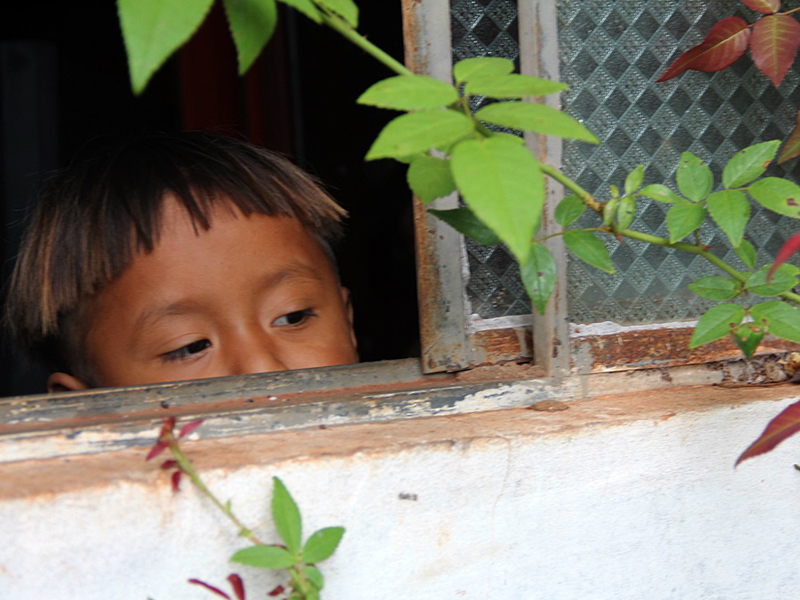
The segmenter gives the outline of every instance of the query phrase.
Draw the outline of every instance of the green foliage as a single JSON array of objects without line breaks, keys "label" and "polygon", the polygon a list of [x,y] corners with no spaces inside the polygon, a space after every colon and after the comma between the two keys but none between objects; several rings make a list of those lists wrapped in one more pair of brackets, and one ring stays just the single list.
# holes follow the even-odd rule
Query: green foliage
[{"label": "green foliage", "polygon": [[718,301],[724,301],[731,300],[740,294],[738,283],[731,278],[718,275],[702,277],[688,286],[692,291],[703,298]]},{"label": "green foliage", "polygon": [[274,33],[277,21],[277,8],[274,0],[223,0],[226,15],[237,51],[239,74],[243,75],[250,67]]},{"label": "green foliage", "polygon": [[754,269],[756,265],[757,255],[756,251],[753,245],[746,240],[742,240],[739,246],[735,248],[736,254],[749,269]]},{"label": "green foliage", "polygon": [[557,223],[566,228],[576,221],[586,211],[586,205],[575,193],[562,199],[557,206],[555,210],[554,217]]},{"label": "green foliage", "polygon": [[266,545],[256,545],[238,551],[231,557],[230,561],[254,567],[265,569],[280,570],[287,569],[293,566],[298,561],[292,554],[282,547]]},{"label": "green foliage", "polygon": [[367,160],[402,157],[426,152],[439,147],[448,146],[473,132],[473,123],[466,115],[450,110],[438,110],[434,109],[405,114],[394,119],[382,130],[366,155]]},{"label": "green foliage", "polygon": [[272,517],[279,534],[284,541],[289,551],[296,556],[300,554],[302,539],[302,523],[299,508],[280,479],[274,476],[274,487],[272,503]]},{"label": "green foliage", "polygon": [[630,196],[625,196],[619,199],[616,214],[617,228],[622,231],[628,229],[634,221],[636,212],[636,202],[634,197]]},{"label": "green foliage", "polygon": [[698,229],[706,217],[706,210],[704,205],[700,204],[690,204],[677,204],[672,207],[667,214],[666,220],[668,229],[670,234],[670,242],[674,243],[681,240]]},{"label": "green foliage", "polygon": [[567,86],[561,83],[532,76],[517,74],[494,74],[470,78],[465,88],[465,94],[471,96],[476,95],[487,96],[493,98],[521,98],[529,96],[543,96],[565,90]]},{"label": "green foliage", "polygon": [[595,143],[600,142],[587,128],[570,116],[554,108],[545,105],[514,101],[511,102],[499,102],[485,106],[475,113],[475,118],[500,126],[516,129]]},{"label": "green foliage", "polygon": [[677,169],[676,178],[679,191],[687,198],[695,202],[703,200],[710,192],[713,186],[713,176],[709,167],[695,155],[689,152],[683,152]]},{"label": "green foliage", "polygon": [[520,263],[520,272],[522,280],[536,310],[541,314],[545,313],[547,303],[555,287],[557,276],[555,260],[549,250],[539,243],[534,243],[527,261]]},{"label": "green foliage", "polygon": [[356,4],[351,0],[314,0],[317,5],[322,8],[341,17],[349,26],[355,29],[358,25],[359,10]]},{"label": "green foliage", "polygon": [[741,323],[745,315],[745,309],[737,304],[719,304],[709,309],[699,320],[696,326],[690,341],[690,348],[694,348],[700,345],[715,341],[724,337],[733,331],[735,327]]},{"label": "green foliage", "polygon": [[456,209],[443,210],[429,209],[429,213],[444,221],[459,232],[473,240],[481,244],[488,245],[500,244],[500,238],[480,220],[477,218],[472,210],[466,207],[461,207]]},{"label": "green foliage", "polygon": [[796,308],[782,301],[775,300],[754,305],[750,310],[752,316],[755,322],[766,325],[768,332],[780,338],[800,343],[800,311]]},{"label": "green foliage", "polygon": [[454,87],[435,78],[422,75],[398,75],[378,82],[370,87],[357,99],[357,103],[384,108],[406,111],[445,107],[456,102],[459,98],[458,93]]},{"label": "green foliage", "polygon": [[321,24],[323,19],[322,14],[320,11],[311,0],[279,0],[283,3],[297,10],[316,23]]},{"label": "green foliage", "polygon": [[675,204],[686,203],[686,200],[664,185],[662,184],[651,184],[644,187],[640,192],[640,194],[660,202]]},{"label": "green foliage", "polygon": [[615,269],[611,260],[607,249],[603,243],[593,233],[583,230],[573,230],[564,233],[564,241],[567,248],[572,253],[578,258],[590,265],[609,273],[615,273]]},{"label": "green foliage", "polygon": [[637,191],[642,185],[644,177],[644,165],[638,165],[627,177],[625,183],[625,195],[630,195]]},{"label": "green foliage", "polygon": [[423,155],[411,161],[407,174],[407,180],[410,188],[424,204],[428,204],[437,198],[449,195],[457,188],[453,179],[449,160]]},{"label": "green foliage", "polygon": [[769,264],[763,267],[748,277],[744,286],[746,290],[758,296],[771,297],[790,290],[798,284],[798,274],[800,271],[796,266],[789,264],[782,264],[774,273],[770,281],[768,280]]},{"label": "green foliage", "polygon": [[777,213],[794,218],[800,218],[800,188],[794,183],[784,179],[773,177],[767,177],[752,184],[748,189],[751,196],[764,207]]},{"label": "green foliage", "polygon": [[750,322],[742,324],[732,330],[731,335],[737,345],[742,351],[747,358],[753,357],[752,356],[764,337],[765,332],[765,328],[758,324]]},{"label": "green foliage", "polygon": [[774,159],[781,141],[775,140],[753,145],[738,152],[734,156],[726,165],[723,171],[723,184],[725,188],[734,188],[746,185],[762,175],[769,164]]},{"label": "green foliage", "polygon": [[514,69],[514,62],[506,58],[496,57],[476,57],[462,60],[455,64],[453,70],[454,79],[459,84],[471,79],[489,76],[500,76],[512,73]]},{"label": "green foliage", "polygon": [[340,527],[331,527],[318,530],[312,534],[306,542],[302,552],[302,557],[305,562],[310,563],[315,563],[320,562],[330,557],[336,549],[344,533],[344,528]]},{"label": "green foliage", "polygon": [[738,247],[742,241],[745,229],[750,217],[751,208],[749,200],[743,192],[736,190],[721,190],[708,195],[707,204],[708,212],[720,228],[725,232],[734,248]]}]

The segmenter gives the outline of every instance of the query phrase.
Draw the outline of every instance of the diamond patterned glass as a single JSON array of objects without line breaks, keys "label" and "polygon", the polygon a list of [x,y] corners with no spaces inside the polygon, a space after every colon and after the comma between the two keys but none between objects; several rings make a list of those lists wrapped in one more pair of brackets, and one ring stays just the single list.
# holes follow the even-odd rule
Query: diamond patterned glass
[{"label": "diamond patterned glass", "polygon": [[[622,187],[626,174],[640,163],[646,165],[645,183],[666,183],[674,188],[674,174],[681,152],[688,150],[710,163],[718,183],[722,167],[738,148],[771,139],[784,139],[792,129],[800,98],[800,74],[794,66],[777,90],[745,57],[732,67],[715,74],[688,72],[664,84],[654,81],[679,54],[700,42],[716,21],[735,14],[753,22],[753,15],[737,0],[702,1],[696,0],[559,0],[558,5],[561,79],[571,87],[562,96],[565,110],[582,121],[600,138],[602,144],[564,143],[564,171],[599,199],[608,199],[610,183]],[[608,275],[569,257],[569,290],[570,321],[584,323],[611,320],[622,324],[653,323],[695,318],[709,305],[687,289],[687,283],[717,271],[700,258],[626,239],[623,244],[608,236],[605,240],[618,274]],[[771,213],[753,204],[753,214],[746,238],[756,246],[760,263],[768,262],[789,235],[798,230],[797,222]],[[668,238],[665,220],[666,205],[643,200],[632,228]],[[700,229],[700,238],[718,255],[742,268],[725,237],[707,225]],[[597,224],[600,220],[588,213],[575,226],[585,227]],[[771,175],[788,176],[787,169],[773,166]]]}]

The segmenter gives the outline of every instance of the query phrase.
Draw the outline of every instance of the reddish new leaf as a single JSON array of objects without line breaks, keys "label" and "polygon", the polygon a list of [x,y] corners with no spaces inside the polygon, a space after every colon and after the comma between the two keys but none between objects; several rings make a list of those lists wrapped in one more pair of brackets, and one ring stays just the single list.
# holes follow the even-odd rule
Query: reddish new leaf
[{"label": "reddish new leaf", "polygon": [[146,461],[148,461],[162,453],[165,449],[169,447],[169,442],[164,442],[158,441],[151,449],[146,457]]},{"label": "reddish new leaf", "polygon": [[161,469],[166,470],[168,470],[178,466],[178,464],[177,460],[171,459],[163,462],[161,466]]},{"label": "reddish new leaf", "polygon": [[751,54],[757,68],[772,81],[775,86],[779,86],[795,58],[800,46],[800,23],[790,16],[783,14],[765,16],[758,20],[753,27],[750,44]]},{"label": "reddish new leaf", "polygon": [[721,70],[733,63],[745,53],[750,37],[750,31],[746,22],[738,17],[729,17],[718,22],[711,30],[702,43],[679,56],[657,82],[666,81],[690,69],[706,72],[713,72]]},{"label": "reddish new leaf", "polygon": [[231,600],[229,595],[224,592],[218,588],[215,587],[200,580],[196,579],[189,579],[188,582],[193,584],[202,586],[220,596],[229,600]]},{"label": "reddish new leaf", "polygon": [[173,492],[178,492],[179,490],[180,482],[183,471],[177,470],[172,473],[171,480]]},{"label": "reddish new leaf", "polygon": [[268,593],[268,596],[273,597],[279,596],[280,594],[284,593],[285,589],[283,585],[278,585],[272,590]]},{"label": "reddish new leaf", "polygon": [[765,14],[773,14],[779,10],[781,0],[741,0],[743,4],[756,11]]},{"label": "reddish new leaf", "polygon": [[800,233],[796,233],[786,241],[779,251],[775,261],[769,271],[766,279],[770,282],[776,269],[791,256],[800,249]]},{"label": "reddish new leaf", "polygon": [[785,409],[769,423],[764,431],[755,442],[748,447],[736,461],[736,466],[744,460],[770,451],[776,447],[779,443],[790,437],[795,433],[800,430],[800,401],[791,405]]},{"label": "reddish new leaf", "polygon": [[187,424],[182,427],[179,432],[178,438],[182,438],[187,435],[188,435],[198,428],[203,422],[203,419],[198,419]]},{"label": "reddish new leaf", "polygon": [[787,139],[785,143],[778,159],[778,163],[780,164],[797,157],[800,156],[800,110],[795,117],[795,127]]},{"label": "reddish new leaf", "polygon": [[234,573],[228,576],[228,580],[231,585],[234,592],[238,600],[245,600],[245,591],[243,582],[240,576]]}]

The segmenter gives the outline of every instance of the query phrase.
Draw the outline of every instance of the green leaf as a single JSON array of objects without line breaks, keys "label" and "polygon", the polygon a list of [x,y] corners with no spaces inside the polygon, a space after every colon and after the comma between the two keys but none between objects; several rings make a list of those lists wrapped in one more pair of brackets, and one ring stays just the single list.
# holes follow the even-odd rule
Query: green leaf
[{"label": "green leaf", "polygon": [[510,133],[502,131],[493,131],[489,133],[491,137],[501,137],[508,140],[513,142],[519,145],[524,145],[525,141],[523,137]]},{"label": "green leaf", "polygon": [[615,269],[609,255],[608,251],[603,243],[589,231],[582,230],[566,231],[563,236],[566,247],[577,257],[590,265],[609,273],[615,273]]},{"label": "green leaf", "polygon": [[500,243],[501,241],[497,234],[485,225],[482,221],[478,219],[470,208],[466,207],[446,210],[427,209],[429,213],[442,220],[462,234],[471,239],[483,245],[495,245]]},{"label": "green leaf", "polygon": [[699,320],[696,326],[689,344],[689,348],[694,348],[700,345],[712,342],[721,338],[731,333],[736,326],[740,324],[745,315],[745,310],[741,307],[737,305],[728,303],[714,306],[707,311]]},{"label": "green leaf", "polygon": [[722,177],[724,188],[730,188],[741,187],[760,176],[774,159],[780,145],[780,140],[774,140],[753,145],[738,152],[734,156],[725,166]]},{"label": "green leaf", "polygon": [[309,565],[305,567],[306,577],[319,592],[324,586],[324,578],[321,572],[314,566]]},{"label": "green leaf", "polygon": [[706,210],[704,205],[700,204],[675,204],[669,211],[666,218],[667,224],[670,234],[670,242],[674,243],[682,239],[696,230],[702,223],[706,216]]},{"label": "green leaf", "polygon": [[615,216],[617,205],[619,200],[617,197],[613,197],[603,205],[603,226],[609,226],[612,222]]},{"label": "green leaf", "polygon": [[777,213],[795,218],[800,218],[800,187],[790,181],[775,177],[767,177],[756,182],[747,189],[750,195],[764,207]]},{"label": "green leaf", "polygon": [[480,219],[499,236],[519,262],[525,261],[530,251],[531,240],[539,225],[545,194],[543,177],[536,160],[526,148],[502,138],[491,137],[478,140],[473,139],[464,141],[455,146],[452,155],[452,173],[464,200]]},{"label": "green leaf", "polygon": [[310,563],[317,563],[323,561],[333,554],[337,547],[345,531],[343,527],[329,527],[318,530],[309,537],[303,548],[302,555],[303,561]]},{"label": "green leaf", "polygon": [[640,164],[627,176],[625,183],[625,195],[630,195],[637,191],[643,182],[644,176],[644,165]]},{"label": "green leaf", "polygon": [[766,329],[763,325],[750,322],[742,324],[735,328],[731,333],[735,342],[748,359],[752,356],[762,340]]},{"label": "green leaf", "polygon": [[379,134],[366,156],[367,160],[389,157],[403,157],[427,151],[436,147],[449,145],[474,131],[472,122],[466,115],[450,110],[437,110],[433,109],[402,115],[389,122]]},{"label": "green leaf", "polygon": [[272,503],[272,515],[274,523],[279,534],[284,541],[290,553],[297,556],[302,546],[302,523],[300,513],[297,505],[284,485],[278,477],[273,477],[274,485]]},{"label": "green leaf", "polygon": [[249,69],[273,34],[277,23],[277,8],[274,0],[223,0],[224,8],[237,51],[239,74],[243,75]]},{"label": "green leaf", "polygon": [[125,48],[127,53],[130,77],[134,94],[141,94],[152,76],[170,56],[194,34],[207,15],[214,0],[118,0],[118,11]]},{"label": "green leaf", "polygon": [[282,547],[269,545],[256,545],[236,552],[230,559],[231,561],[249,566],[266,569],[280,570],[289,568],[295,564],[297,560],[292,554]]},{"label": "green leaf", "polygon": [[735,298],[739,293],[737,282],[730,278],[719,275],[700,278],[687,287],[702,298],[718,301],[726,301]]},{"label": "green leaf", "polygon": [[427,156],[422,156],[415,159],[410,165],[407,175],[408,184],[412,191],[423,203],[427,204],[440,197],[447,196],[455,190],[455,183],[452,177],[449,160]]},{"label": "green leaf", "polygon": [[616,217],[617,225],[620,230],[624,230],[628,229],[635,219],[636,209],[636,202],[634,196],[624,196],[619,200]]},{"label": "green leaf", "polygon": [[711,191],[713,184],[713,176],[708,166],[696,156],[689,152],[683,152],[677,170],[676,179],[678,188],[682,194],[691,200],[698,202],[705,198]]},{"label": "green leaf", "polygon": [[748,277],[745,283],[745,289],[756,295],[768,297],[777,295],[790,290],[798,284],[798,276],[800,269],[792,264],[784,263],[779,266],[773,274],[771,281],[767,281],[768,273],[770,269],[770,265],[766,265]]},{"label": "green leaf", "polygon": [[787,303],[779,300],[775,300],[754,305],[750,310],[755,322],[767,325],[767,329],[769,333],[779,338],[800,343],[800,311]]},{"label": "green leaf", "polygon": [[557,206],[554,213],[554,217],[557,223],[566,228],[577,220],[585,211],[586,205],[577,195],[573,194],[562,199]]},{"label": "green leaf", "polygon": [[734,249],[737,255],[747,268],[754,269],[756,265],[757,255],[756,251],[753,245],[746,240],[742,240],[739,246]]},{"label": "green leaf", "polygon": [[549,250],[544,246],[538,243],[533,243],[528,260],[524,263],[520,263],[520,274],[525,288],[537,311],[541,314],[545,313],[547,303],[555,287],[557,275],[556,270],[556,264]]},{"label": "green leaf", "polygon": [[371,86],[357,99],[357,103],[391,109],[407,111],[443,107],[458,101],[458,93],[454,87],[447,83],[426,75],[398,75],[378,82]]},{"label": "green leaf", "polygon": [[488,75],[471,78],[465,87],[464,94],[471,96],[479,95],[493,98],[520,98],[532,96],[544,96],[569,88],[564,84],[559,82],[521,74],[501,74],[499,75]]},{"label": "green leaf", "polygon": [[599,143],[598,139],[584,126],[572,117],[554,108],[545,105],[526,102],[513,101],[511,102],[499,102],[485,106],[477,111],[474,116],[481,120],[506,127],[595,143]]},{"label": "green leaf", "polygon": [[314,0],[319,7],[325,8],[343,18],[354,29],[358,27],[358,6],[351,0]]},{"label": "green leaf", "polygon": [[513,72],[514,68],[514,62],[506,58],[496,57],[478,57],[461,60],[453,66],[453,74],[457,83],[462,83],[475,77],[481,77],[493,75],[505,75]]},{"label": "green leaf", "polygon": [[742,241],[745,229],[750,217],[751,208],[749,200],[743,192],[736,190],[721,190],[710,195],[707,200],[707,209],[711,216],[720,228],[725,232],[734,248],[738,247]]},{"label": "green leaf", "polygon": [[320,12],[311,0],[278,0],[297,10],[313,21],[318,24],[322,24],[322,16]]},{"label": "green leaf", "polygon": [[640,194],[660,202],[675,204],[687,203],[687,201],[667,187],[661,184],[650,184],[641,190]]}]

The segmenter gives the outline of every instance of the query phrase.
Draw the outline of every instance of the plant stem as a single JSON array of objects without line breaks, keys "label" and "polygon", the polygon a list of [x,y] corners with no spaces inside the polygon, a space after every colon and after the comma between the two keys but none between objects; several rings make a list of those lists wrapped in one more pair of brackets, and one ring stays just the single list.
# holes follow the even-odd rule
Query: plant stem
[{"label": "plant stem", "polygon": [[589,208],[602,215],[602,205],[594,199],[592,195],[557,169],[545,163],[539,163],[541,171],[554,179],[575,193]]},{"label": "plant stem", "polygon": [[344,37],[369,54],[393,71],[400,75],[414,75],[411,71],[401,63],[370,42],[365,37],[361,35],[346,22],[336,15],[323,13],[322,18],[324,23],[339,33]]}]

